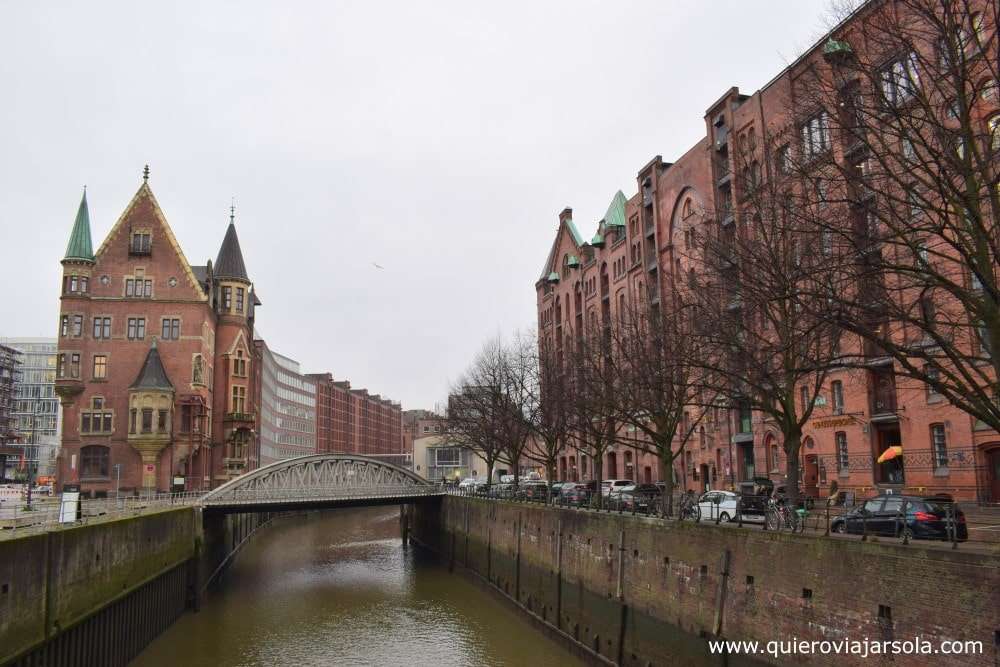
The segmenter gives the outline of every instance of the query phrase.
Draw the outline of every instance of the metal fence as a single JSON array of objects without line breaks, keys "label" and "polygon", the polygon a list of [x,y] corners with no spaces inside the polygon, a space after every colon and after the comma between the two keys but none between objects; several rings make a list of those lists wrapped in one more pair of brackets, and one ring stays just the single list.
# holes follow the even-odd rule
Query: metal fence
[{"label": "metal fence", "polygon": [[598,501],[595,493],[575,494],[568,498],[556,490],[549,499],[546,487],[529,485],[517,487],[494,485],[489,487],[467,488],[444,487],[448,494],[501,502],[546,504],[576,511],[653,517],[663,521],[804,534],[831,538],[925,546],[933,545],[953,549],[962,548],[1000,553],[1000,508],[988,509],[971,506],[967,510],[959,503],[932,496],[918,497],[902,496],[892,512],[872,512],[865,509],[865,498],[855,507],[843,507],[827,503],[815,504],[809,502],[795,510],[768,496],[736,496],[734,504],[714,506],[696,502],[685,502],[684,494],[675,494],[669,515],[662,497],[651,494],[606,494]]}]

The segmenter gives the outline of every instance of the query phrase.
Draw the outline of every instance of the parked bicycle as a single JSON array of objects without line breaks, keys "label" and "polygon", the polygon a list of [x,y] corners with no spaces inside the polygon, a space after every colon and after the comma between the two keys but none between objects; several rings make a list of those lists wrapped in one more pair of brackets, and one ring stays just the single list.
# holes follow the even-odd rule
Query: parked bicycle
[{"label": "parked bicycle", "polygon": [[765,516],[766,528],[769,530],[796,532],[802,532],[804,529],[804,523],[803,518],[799,510],[795,510],[791,508],[784,502],[772,498],[768,500],[768,508]]},{"label": "parked bicycle", "polygon": [[691,492],[687,492],[680,498],[679,513],[680,520],[700,521],[701,515],[700,509],[698,505],[696,496]]}]

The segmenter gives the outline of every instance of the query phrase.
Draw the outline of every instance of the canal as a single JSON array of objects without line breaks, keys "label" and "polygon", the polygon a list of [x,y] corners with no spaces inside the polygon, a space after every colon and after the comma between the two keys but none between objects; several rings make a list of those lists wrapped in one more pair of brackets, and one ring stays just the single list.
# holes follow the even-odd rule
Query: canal
[{"label": "canal", "polygon": [[131,663],[135,667],[207,667],[395,665],[445,667],[527,665],[579,665],[581,661],[529,625],[520,616],[418,548],[401,548],[397,507],[336,510],[280,519],[259,532],[239,555],[219,586],[206,595],[200,612],[185,614]]}]

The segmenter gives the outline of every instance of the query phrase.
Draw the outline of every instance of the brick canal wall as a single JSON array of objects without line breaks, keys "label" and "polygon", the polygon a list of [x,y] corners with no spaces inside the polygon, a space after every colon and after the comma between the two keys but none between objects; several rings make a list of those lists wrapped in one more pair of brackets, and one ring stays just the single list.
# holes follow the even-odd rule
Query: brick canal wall
[{"label": "brick canal wall", "polygon": [[269,515],[205,515],[191,506],[61,529],[24,537],[0,540],[0,665],[60,667],[78,665],[84,667],[125,665],[187,608],[196,608],[202,591],[220,575],[232,557]]},{"label": "brick canal wall", "polygon": [[[1000,557],[943,549],[765,532],[758,527],[744,529],[661,521],[654,519],[449,496],[434,504],[413,506],[410,535],[459,567],[467,567],[556,631],[609,661],[628,666],[724,664],[719,656],[710,656],[702,634],[749,640],[902,640],[920,637],[937,645],[940,640],[978,640],[984,649],[981,655],[896,657],[894,664],[1000,665]],[[838,665],[869,664],[875,659],[849,655],[764,658],[776,664],[797,663]],[[730,655],[728,665],[752,664]]]}]

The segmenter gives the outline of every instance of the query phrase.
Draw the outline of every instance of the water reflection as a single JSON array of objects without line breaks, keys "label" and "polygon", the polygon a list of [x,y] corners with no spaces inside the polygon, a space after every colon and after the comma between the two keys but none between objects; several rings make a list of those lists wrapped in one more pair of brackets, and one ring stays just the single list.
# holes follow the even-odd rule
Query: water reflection
[{"label": "water reflection", "polygon": [[131,663],[137,667],[202,667],[395,665],[443,667],[477,665],[580,665],[576,658],[538,632],[518,615],[417,549],[402,550],[398,534],[398,511],[392,507],[332,511],[281,520],[258,534],[236,560],[221,586],[206,598],[199,614],[186,614]]}]

